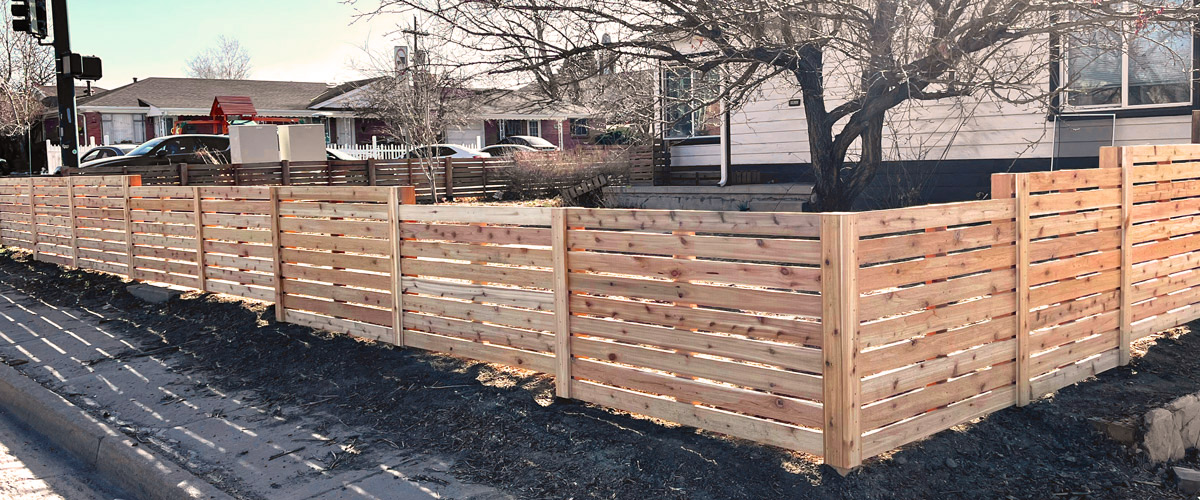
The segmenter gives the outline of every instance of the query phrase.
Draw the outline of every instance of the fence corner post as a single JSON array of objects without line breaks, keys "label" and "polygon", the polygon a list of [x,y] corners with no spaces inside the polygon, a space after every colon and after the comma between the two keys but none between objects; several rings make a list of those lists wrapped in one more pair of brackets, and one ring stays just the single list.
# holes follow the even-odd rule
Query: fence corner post
[{"label": "fence corner post", "polygon": [[180,186],[189,186],[189,178],[188,163],[181,163],[178,167],[178,174],[180,181]]},{"label": "fence corner post", "polygon": [[1132,267],[1134,263],[1132,255],[1132,206],[1133,202],[1132,167],[1125,147],[1105,148],[1113,151],[1109,155],[1102,156],[1102,161],[1116,163],[1110,166],[1121,168],[1121,230],[1120,265],[1120,302],[1119,317],[1120,323],[1119,342],[1119,364],[1123,366],[1129,364],[1131,360],[1132,326],[1133,319],[1132,298],[1133,294],[1132,281]]},{"label": "fence corner post", "polygon": [[285,322],[285,311],[282,269],[282,251],[280,230],[279,197],[278,187],[269,187],[270,199],[270,213],[271,221],[270,225],[272,234],[273,273],[276,321],[281,323]]},{"label": "fence corner post", "polygon": [[374,186],[378,185],[377,177],[377,173],[376,158],[368,158],[366,162],[366,166],[368,178],[368,186]]},{"label": "fence corner post", "polygon": [[404,307],[403,302],[403,281],[402,262],[403,258],[402,247],[402,239],[399,229],[400,220],[399,213],[403,198],[400,187],[390,187],[388,191],[388,202],[389,236],[391,247],[391,273],[392,319],[395,346],[405,347],[403,316]]},{"label": "fence corner post", "polygon": [[570,317],[570,296],[568,258],[569,254],[567,234],[567,208],[551,208],[551,248],[553,260],[554,279],[553,283],[555,327],[555,355],[557,366],[555,377],[556,397],[571,398],[572,375],[571,373],[572,361]]},{"label": "fence corner post", "polygon": [[291,184],[290,160],[281,160],[281,185],[286,186]]},{"label": "fence corner post", "polygon": [[858,313],[857,254],[858,236],[856,215],[843,213],[821,214],[822,280],[823,369],[824,447],[823,461],[843,475],[862,463],[861,420],[861,381],[856,364],[858,348]]}]

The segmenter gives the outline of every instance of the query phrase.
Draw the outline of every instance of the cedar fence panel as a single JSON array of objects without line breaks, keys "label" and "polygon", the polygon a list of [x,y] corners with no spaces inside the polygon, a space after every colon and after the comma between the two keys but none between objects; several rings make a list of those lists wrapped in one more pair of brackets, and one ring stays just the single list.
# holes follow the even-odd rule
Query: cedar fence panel
[{"label": "cedar fence panel", "polygon": [[1005,407],[1021,404],[1129,361],[1130,342],[1200,317],[1200,145],[1102,148],[1099,169],[995,175],[991,200],[856,213],[817,214],[413,205],[416,196],[465,178],[478,192],[454,185],[451,194],[476,196],[492,192],[490,162],[460,163],[426,172],[406,161],[279,164],[278,187],[236,185],[243,182],[276,182],[272,167],[189,167],[174,174],[217,186],[139,186],[139,177],[0,178],[0,244],[32,251],[39,260],[276,303],[279,319],[400,345],[453,354],[554,374],[558,396],[575,398],[821,456],[841,472],[860,465],[863,460]]}]

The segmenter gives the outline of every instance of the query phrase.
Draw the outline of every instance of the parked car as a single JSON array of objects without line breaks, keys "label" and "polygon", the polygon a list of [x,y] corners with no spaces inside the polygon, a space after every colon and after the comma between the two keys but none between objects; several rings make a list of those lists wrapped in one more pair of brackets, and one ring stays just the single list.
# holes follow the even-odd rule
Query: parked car
[{"label": "parked car", "polygon": [[490,154],[493,157],[500,157],[511,158],[515,153],[522,152],[538,152],[539,150],[528,146],[516,144],[497,144],[485,147],[479,151]]},{"label": "parked car", "polygon": [[212,162],[202,153],[208,151],[219,163],[228,163],[230,156],[230,144],[228,136],[214,135],[190,134],[159,137],[144,143],[124,155],[94,160],[81,165],[81,168],[133,166],[187,163],[192,164],[202,164]]},{"label": "parked car", "polygon": [[116,145],[107,145],[94,147],[80,159],[80,164],[86,163],[95,160],[119,156],[124,156],[138,147],[136,144],[118,144]]},{"label": "parked car", "polygon": [[327,156],[327,160],[332,161],[358,161],[361,159],[348,154],[341,151],[330,148],[326,148]]},{"label": "parked car", "polygon": [[513,144],[526,146],[541,151],[554,151],[560,149],[545,139],[540,137],[515,135],[506,137],[500,140],[497,144]]},{"label": "parked car", "polygon": [[436,145],[419,146],[412,149],[405,154],[404,158],[422,159],[459,158],[477,159],[491,157],[488,153],[470,149],[462,146],[447,144],[434,144]]}]

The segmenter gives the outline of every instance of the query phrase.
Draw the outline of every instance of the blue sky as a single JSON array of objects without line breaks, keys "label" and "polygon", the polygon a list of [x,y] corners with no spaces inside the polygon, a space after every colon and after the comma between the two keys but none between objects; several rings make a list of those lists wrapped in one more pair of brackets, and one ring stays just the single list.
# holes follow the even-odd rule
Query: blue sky
[{"label": "blue sky", "polygon": [[[105,77],[95,84],[104,88],[115,88],[129,83],[133,77],[184,76],[186,60],[215,42],[218,35],[238,38],[251,55],[254,79],[328,82],[349,80],[358,76],[355,60],[366,60],[362,47],[368,43],[371,51],[387,52],[395,44],[388,35],[403,18],[397,15],[381,18],[355,20],[356,8],[335,0],[69,0],[73,51],[87,55],[95,55],[103,58]],[[360,0],[361,9],[375,4],[375,0]]]}]

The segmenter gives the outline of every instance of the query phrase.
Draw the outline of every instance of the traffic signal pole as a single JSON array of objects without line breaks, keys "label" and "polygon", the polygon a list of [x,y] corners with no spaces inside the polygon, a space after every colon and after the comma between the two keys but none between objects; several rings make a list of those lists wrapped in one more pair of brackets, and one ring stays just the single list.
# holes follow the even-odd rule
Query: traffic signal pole
[{"label": "traffic signal pole", "polygon": [[59,140],[62,153],[63,165],[68,168],[79,168],[79,147],[75,79],[71,71],[65,71],[64,65],[69,64],[71,53],[68,20],[67,0],[51,0],[54,40],[54,47],[57,71],[58,122]]}]

